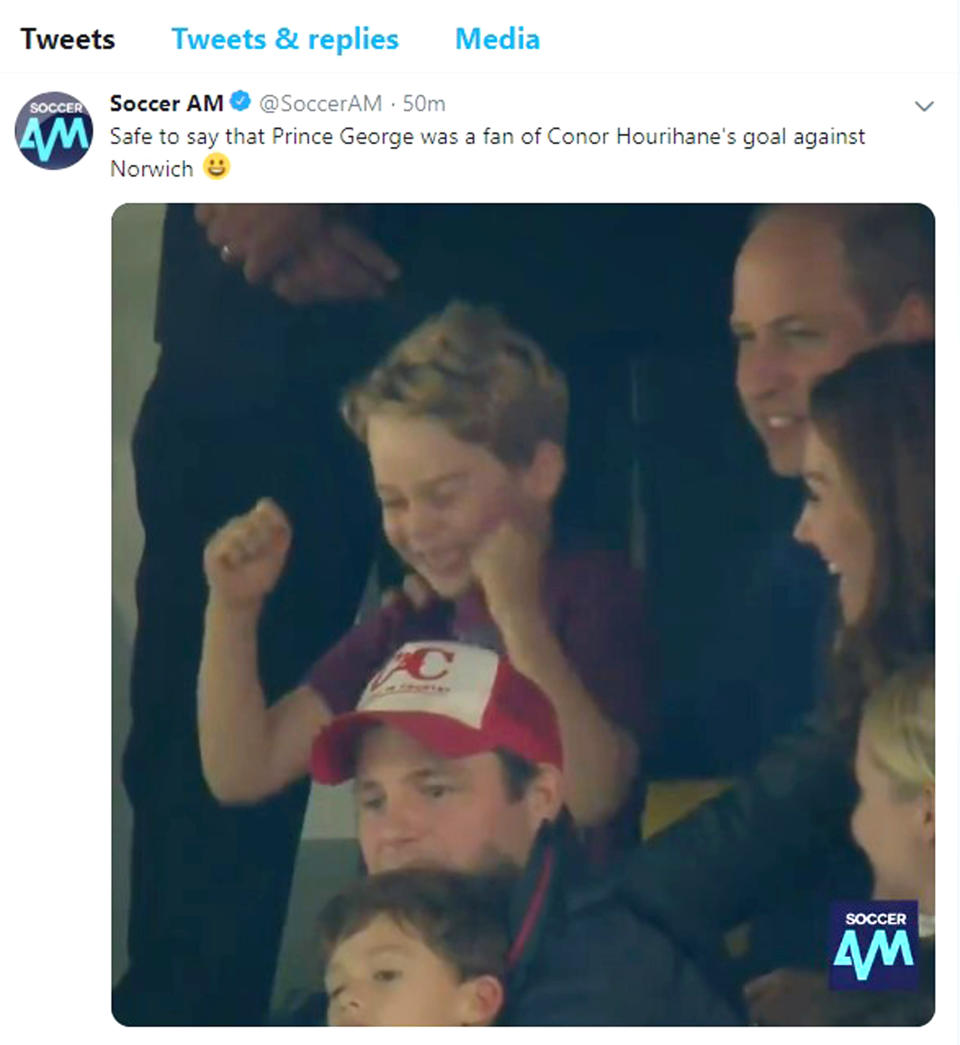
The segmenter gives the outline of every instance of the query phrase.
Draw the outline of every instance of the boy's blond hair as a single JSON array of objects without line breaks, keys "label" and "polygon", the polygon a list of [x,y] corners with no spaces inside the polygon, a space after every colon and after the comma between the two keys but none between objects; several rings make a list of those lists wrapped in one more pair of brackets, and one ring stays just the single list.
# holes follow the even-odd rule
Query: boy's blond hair
[{"label": "boy's blond hair", "polygon": [[865,704],[861,727],[864,732],[870,754],[878,766],[891,777],[899,797],[906,799],[916,797],[925,786],[933,785],[935,778],[935,713],[934,659],[929,656],[888,678],[871,696]]},{"label": "boy's blond hair", "polygon": [[341,410],[349,427],[365,443],[369,418],[376,413],[436,419],[463,441],[483,445],[507,466],[529,465],[541,440],[564,446],[569,405],[567,382],[534,341],[511,327],[494,309],[455,301],[416,328],[363,380],[349,389],[343,398]]}]

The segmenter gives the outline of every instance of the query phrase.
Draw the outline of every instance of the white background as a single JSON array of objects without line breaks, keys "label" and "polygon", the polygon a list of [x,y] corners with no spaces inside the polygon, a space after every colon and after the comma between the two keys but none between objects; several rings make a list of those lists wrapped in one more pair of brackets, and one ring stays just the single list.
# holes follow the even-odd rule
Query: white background
[{"label": "white background", "polygon": [[[596,1],[567,16],[555,4],[487,2],[482,4],[214,5],[135,11],[130,4],[34,4],[4,15],[0,43],[6,146],[0,151],[7,202],[4,243],[2,433],[6,691],[5,756],[2,761],[6,867],[3,885],[6,1025],[25,1035],[119,1033],[110,1015],[110,650],[111,214],[122,202],[328,200],[342,202],[437,201],[733,202],[740,201],[920,201],[937,215],[939,382],[939,684],[938,1013],[924,1031],[819,1031],[824,1040],[910,1033],[950,1042],[957,1036],[957,914],[958,594],[956,466],[958,424],[951,394],[958,384],[957,261],[957,20],[955,0],[919,0],[909,3],[809,0],[802,6],[740,0],[621,5]],[[228,180],[215,184],[198,173],[205,149],[110,150],[109,127],[251,127],[263,125],[465,128],[592,127],[865,128],[869,145],[844,150],[520,147],[501,149],[224,148],[234,165]],[[74,94],[92,110],[96,133],[89,155],[69,171],[41,171],[21,159],[12,128],[21,104],[52,89]],[[310,52],[176,52],[170,26],[208,32],[349,31],[356,24],[401,35],[400,49],[357,56]],[[380,92],[396,100],[408,91],[446,100],[446,112],[406,120],[396,111],[376,116],[262,117],[255,102],[267,91],[314,97]],[[109,95],[173,97],[230,92],[247,89],[255,104],[245,114],[108,114]],[[454,49],[456,25],[501,32],[513,23],[540,34],[540,52],[466,53]],[[50,32],[113,32],[118,43],[112,52],[26,52],[19,26]],[[195,180],[135,180],[109,177],[111,157],[151,161],[189,159],[198,171]],[[644,1031],[645,1038],[695,1036],[693,1031]],[[926,114],[913,103],[935,100]]]}]

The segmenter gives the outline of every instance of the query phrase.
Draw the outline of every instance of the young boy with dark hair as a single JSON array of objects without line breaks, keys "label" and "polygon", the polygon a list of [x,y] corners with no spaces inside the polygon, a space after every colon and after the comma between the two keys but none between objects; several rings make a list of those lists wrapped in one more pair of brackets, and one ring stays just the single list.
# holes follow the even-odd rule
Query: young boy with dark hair
[{"label": "young boy with dark hair", "polygon": [[503,1005],[508,949],[507,901],[513,876],[469,874],[430,868],[417,868],[384,873],[363,879],[332,899],[321,913],[319,925],[325,969],[324,980],[328,1000],[327,1019],[330,1026],[484,1026],[493,1024]]}]

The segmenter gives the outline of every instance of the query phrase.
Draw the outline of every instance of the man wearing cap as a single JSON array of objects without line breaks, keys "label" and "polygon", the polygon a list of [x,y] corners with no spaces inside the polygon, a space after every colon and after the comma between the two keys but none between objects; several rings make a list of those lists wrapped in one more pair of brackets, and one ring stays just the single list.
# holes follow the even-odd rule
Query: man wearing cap
[{"label": "man wearing cap", "polygon": [[[355,778],[359,841],[367,869],[373,873],[409,866],[433,865],[475,871],[509,867],[518,873],[510,913],[513,938],[504,1022],[516,1025],[708,1025],[741,1023],[735,1007],[708,978],[703,967],[638,908],[627,906],[604,881],[590,878],[564,807],[561,738],[552,704],[537,687],[494,652],[452,641],[405,643],[369,683],[356,710],[333,720],[315,740],[311,763],[314,780],[327,785]],[[321,1021],[324,998],[300,1018]]]}]

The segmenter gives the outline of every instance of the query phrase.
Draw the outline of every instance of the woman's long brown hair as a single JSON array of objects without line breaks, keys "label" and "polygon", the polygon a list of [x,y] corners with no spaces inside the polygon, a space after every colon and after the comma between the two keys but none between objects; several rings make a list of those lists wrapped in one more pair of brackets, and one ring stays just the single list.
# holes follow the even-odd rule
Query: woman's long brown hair
[{"label": "woman's long brown hair", "polygon": [[811,420],[819,435],[832,448],[866,515],[874,540],[874,565],[866,608],[859,619],[841,630],[835,651],[834,678],[838,713],[849,725],[856,721],[866,693],[882,679],[920,655],[934,652],[934,345],[929,342],[876,348],[855,358],[848,366],[821,379],[811,393]]}]

